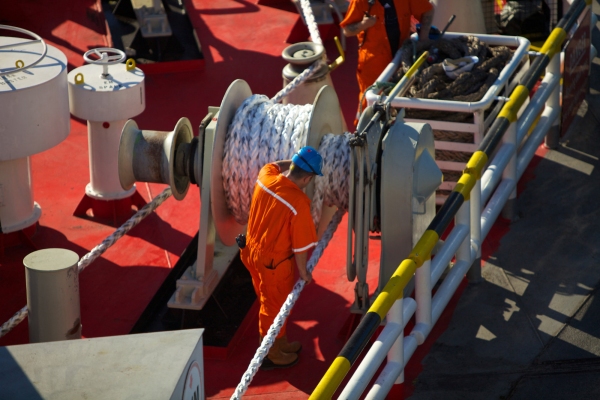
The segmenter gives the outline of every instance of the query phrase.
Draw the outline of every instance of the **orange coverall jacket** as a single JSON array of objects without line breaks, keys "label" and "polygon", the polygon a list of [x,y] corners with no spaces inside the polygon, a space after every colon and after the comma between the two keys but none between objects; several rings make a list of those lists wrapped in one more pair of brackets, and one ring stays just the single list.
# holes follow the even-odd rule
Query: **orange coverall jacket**
[{"label": "orange coverall jacket", "polygon": [[[369,12],[368,0],[352,0],[344,19],[340,24],[341,27],[360,22],[366,12],[377,17],[375,25],[365,31],[360,32],[357,36],[359,45],[358,54],[357,78],[360,90],[359,101],[368,87],[374,83],[393,58],[385,26],[384,9],[379,0],[375,1]],[[400,29],[400,46],[410,36],[411,16],[419,20],[425,12],[430,11],[433,7],[428,0],[394,0],[395,7]],[[363,111],[366,106],[366,99],[363,103]]]},{"label": "orange coverall jacket", "polygon": [[[310,212],[310,200],[300,188],[281,173],[277,164],[267,164],[260,171],[253,193],[246,236],[246,247],[240,252],[242,261],[251,274],[255,291],[260,302],[259,319],[259,333],[265,336],[288,295],[293,289],[296,264],[294,254],[304,252],[316,246],[317,242],[316,230]],[[278,338],[286,334],[285,323],[279,333]]]}]

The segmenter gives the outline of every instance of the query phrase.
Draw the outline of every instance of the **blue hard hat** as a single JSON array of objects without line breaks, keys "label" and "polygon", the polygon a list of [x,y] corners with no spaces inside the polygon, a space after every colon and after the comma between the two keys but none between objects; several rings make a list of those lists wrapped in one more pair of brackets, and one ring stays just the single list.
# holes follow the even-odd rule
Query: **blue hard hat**
[{"label": "blue hard hat", "polygon": [[323,176],[322,171],[322,166],[323,160],[321,156],[317,151],[317,150],[310,146],[305,146],[300,149],[292,158],[292,162],[297,166],[303,170],[307,172],[317,174],[315,175]]}]

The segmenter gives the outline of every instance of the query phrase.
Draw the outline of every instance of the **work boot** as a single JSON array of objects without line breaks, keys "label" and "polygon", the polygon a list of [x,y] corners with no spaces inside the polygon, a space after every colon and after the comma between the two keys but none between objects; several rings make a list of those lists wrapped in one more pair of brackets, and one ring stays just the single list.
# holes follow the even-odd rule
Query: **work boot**
[{"label": "work boot", "polygon": [[[294,353],[298,354],[302,349],[302,346],[300,342],[296,341],[291,342],[291,343],[287,341],[287,335],[284,335],[284,336],[280,338],[281,342],[281,351],[285,352],[286,353]],[[264,337],[263,337],[259,335],[259,345],[261,345]]]},{"label": "work boot", "polygon": [[269,370],[281,368],[286,368],[290,367],[294,365],[298,362],[298,355],[294,353],[286,353],[281,350],[281,346],[282,342],[281,337],[280,339],[276,339],[273,345],[269,351],[267,357],[265,357],[260,368],[262,370]]},{"label": "work boot", "polygon": [[287,335],[284,335],[284,336],[280,338],[282,342],[281,347],[281,351],[285,352],[286,353],[294,353],[298,354],[301,351],[302,347],[301,343],[297,341],[289,342],[287,340]]}]

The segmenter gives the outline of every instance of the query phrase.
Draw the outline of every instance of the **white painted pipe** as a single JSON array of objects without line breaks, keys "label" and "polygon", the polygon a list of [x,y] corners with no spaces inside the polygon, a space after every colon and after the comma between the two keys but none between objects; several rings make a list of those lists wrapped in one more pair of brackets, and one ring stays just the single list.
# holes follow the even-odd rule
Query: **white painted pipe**
[{"label": "white painted pipe", "polygon": [[494,193],[494,194],[488,203],[481,216],[482,236],[482,240],[485,240],[494,223],[501,212],[503,207],[514,190],[516,186],[515,181],[511,179],[504,179],[500,184]]},{"label": "white painted pipe", "polygon": [[[403,332],[401,332],[393,343],[387,354],[387,363],[397,363],[400,365],[404,364],[403,356],[404,336]],[[392,306],[386,317],[389,322],[395,323],[401,326],[405,325],[403,317],[403,298],[399,298]],[[400,376],[396,378],[395,383],[402,383],[404,377],[402,373]]]},{"label": "white painted pipe", "polygon": [[404,362],[401,364],[397,362],[388,362],[378,377],[375,383],[366,396],[364,400],[372,400],[376,399],[381,400],[385,399],[397,379],[403,372],[406,365],[414,353],[414,352],[418,346],[417,340],[413,335],[409,335],[404,338],[404,345],[403,349],[404,353]]},{"label": "white painted pipe", "polygon": [[[533,123],[544,106],[546,101],[560,82],[560,76],[549,74],[543,80],[528,106],[520,117],[517,122],[517,136],[516,143],[519,145],[524,145],[524,140]],[[508,143],[504,143],[499,149],[488,167],[482,176],[481,180],[482,184],[482,204],[486,204],[495,188],[501,179],[501,172],[504,171],[516,147],[512,144]],[[529,142],[530,139],[526,139],[525,142]]]},{"label": "white painted pipe", "polygon": [[[560,137],[560,124],[558,120],[556,120],[546,134],[545,143],[546,147],[551,148],[557,148]],[[560,80],[561,74],[561,59],[555,55],[549,62],[548,66],[546,68],[546,75],[556,76]],[[555,108],[561,108],[561,88],[557,85],[554,89],[546,102],[546,107]]]},{"label": "white painted pipe", "polygon": [[546,102],[552,93],[560,83],[561,77],[560,75],[552,74],[546,74],[531,100],[529,105],[517,121],[517,143],[520,145],[539,114],[544,107]]},{"label": "white painted pipe", "polygon": [[29,156],[10,160],[0,161],[0,215],[1,233],[9,233],[21,230],[32,225],[39,220],[41,213],[41,208],[33,199],[32,183]]},{"label": "white painted pipe", "polygon": [[[481,228],[480,219],[482,207],[482,188],[481,181],[479,178],[470,193],[470,233],[471,243],[481,243]],[[468,272],[468,277],[470,282],[478,282],[481,278],[481,265],[480,261],[481,257],[481,247],[478,245],[477,253],[473,263]]]},{"label": "white painted pipe", "polygon": [[[504,169],[502,174],[503,180],[516,180],[517,170],[517,155],[513,152],[509,161]],[[502,212],[505,218],[511,220],[515,217],[516,211],[516,187],[510,194]],[[511,123],[502,138],[502,142],[516,147],[517,133],[517,123]]]},{"label": "white painted pipe", "polygon": [[25,265],[29,330],[30,343],[55,341],[81,338],[80,301],[79,293],[78,266],[79,257],[75,252],[65,249],[52,248],[35,251],[24,258],[23,263]]},{"label": "white painted pipe", "polygon": [[517,163],[517,180],[521,177],[535,153],[545,134],[552,125],[555,120],[560,116],[560,107],[551,108],[547,107],[544,111],[535,129],[531,134],[529,139],[520,151]]},{"label": "white painted pipe", "polygon": [[431,314],[431,298],[432,294],[431,273],[431,260],[429,259],[424,262],[422,266],[417,269],[415,273],[415,299],[417,304],[416,315],[416,323],[431,326],[432,319]]},{"label": "white painted pipe", "polygon": [[434,286],[448,266],[449,263],[454,256],[459,246],[462,244],[469,233],[469,228],[464,225],[456,225],[452,230],[444,242],[444,244],[432,260],[431,285]]},{"label": "white painted pipe", "polygon": [[518,181],[529,164],[542,139],[555,120],[558,118],[559,112],[558,108],[546,108],[543,113],[536,127],[523,147],[517,158],[516,175],[514,180],[504,180],[500,185],[489,202],[481,217],[482,237],[483,241],[491,229],[500,212],[500,208],[505,204],[510,195],[509,190],[514,191]]},{"label": "white painted pipe", "polygon": [[485,205],[496,187],[502,178],[502,172],[503,172],[515,151],[515,145],[506,143],[499,148],[490,164],[483,174],[481,179],[482,185],[481,203]]},{"label": "white painted pipe", "polygon": [[[380,374],[376,382],[365,397],[365,400],[385,400],[397,377],[401,375],[404,369],[404,365],[396,362],[388,362]],[[414,347],[416,348],[416,341],[412,339],[411,343],[414,343]]]},{"label": "white painted pipe", "polygon": [[[464,201],[464,202],[457,212],[455,218],[455,225],[461,225],[466,226],[470,228],[471,224],[470,201]],[[457,250],[456,255],[456,262],[465,261],[472,261],[471,254],[471,242],[470,231],[469,234],[461,244]]]},{"label": "white painted pipe", "polygon": [[[434,324],[437,322],[442,313],[445,309],[449,301],[455,293],[457,288],[462,281],[463,277],[470,267],[472,259],[468,260],[462,260],[456,263],[454,267],[450,271],[436,292],[432,302],[432,315]],[[474,259],[476,253],[474,250],[472,253]]]},{"label": "white painted pipe", "polygon": [[[414,353],[419,343],[418,337],[427,337],[431,330],[431,326],[428,327],[422,324],[418,324],[413,330],[410,335],[404,338],[404,352],[403,363],[393,362],[388,362],[379,376],[376,382],[365,398],[370,400],[375,399],[385,399],[397,378],[401,375],[405,367]],[[451,297],[452,297],[461,281],[471,264],[471,260],[464,260],[457,263],[452,269],[434,296],[432,303],[432,323],[436,323]],[[470,259],[474,258],[477,252],[475,249],[472,249]]]},{"label": "white painted pipe", "polygon": [[384,328],[363,359],[346,386],[340,395],[339,399],[359,399],[363,392],[390,350],[398,337],[402,334],[407,322],[410,320],[416,309],[416,302],[411,298],[404,298],[402,307],[403,309],[402,324],[388,320]]},{"label": "white painted pipe", "polygon": [[109,122],[87,121],[88,130],[90,183],[86,187],[86,194],[91,197],[102,200],[112,200],[125,198],[131,196],[136,190],[135,185],[127,191],[123,189],[119,180],[118,163],[119,146],[122,130],[127,120],[118,120]]}]

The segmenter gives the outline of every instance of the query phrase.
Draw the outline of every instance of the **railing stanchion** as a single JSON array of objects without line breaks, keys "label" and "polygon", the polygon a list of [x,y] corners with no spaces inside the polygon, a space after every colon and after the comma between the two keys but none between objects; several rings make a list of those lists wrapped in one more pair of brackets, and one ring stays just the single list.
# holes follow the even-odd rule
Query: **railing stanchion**
[{"label": "railing stanchion", "polygon": [[415,282],[416,286],[415,291],[415,298],[417,303],[416,316],[416,327],[418,327],[420,332],[424,333],[423,341],[425,340],[425,336],[429,333],[432,323],[432,312],[431,303],[432,299],[431,280],[431,258],[430,260],[425,261],[421,267],[416,270],[415,275]]},{"label": "railing stanchion", "polygon": [[[462,225],[466,226],[470,228],[471,224],[470,201],[465,201],[459,209],[456,214],[455,219],[455,225]],[[456,253],[456,263],[459,263],[460,261],[471,262],[471,233],[469,233],[463,242],[459,247]]]},{"label": "railing stanchion", "polygon": [[[558,147],[560,136],[560,114],[559,117],[555,120],[545,137],[544,146],[550,149],[555,149]],[[560,91],[561,85],[557,85],[546,102],[546,106],[555,109],[560,109],[561,106],[560,101]],[[560,76],[560,53],[556,53],[546,68],[546,74],[556,75]]]},{"label": "railing stanchion", "polygon": [[[404,347],[403,343],[404,339],[404,332],[403,329],[388,353],[387,359],[388,363],[392,362],[404,366]],[[387,322],[391,322],[396,323],[402,326],[404,325],[403,320],[403,299],[402,297],[395,301],[386,316]],[[399,377],[395,380],[395,384],[403,383],[404,379],[404,372],[402,372]]]},{"label": "railing stanchion", "polygon": [[[508,198],[505,205],[502,210],[502,217],[512,221],[516,215],[517,192],[515,188],[511,193]],[[512,180],[516,181],[517,177],[517,156],[516,151],[511,157],[502,174],[503,180]],[[502,138],[502,143],[512,144],[516,146],[517,130],[517,125],[516,121],[511,123]]]},{"label": "railing stanchion", "polygon": [[470,283],[477,283],[481,281],[481,217],[482,207],[481,200],[481,179],[479,179],[472,190],[470,200],[470,213],[471,217],[470,226],[470,234],[472,243],[478,243],[476,257],[467,273],[467,278]]}]

